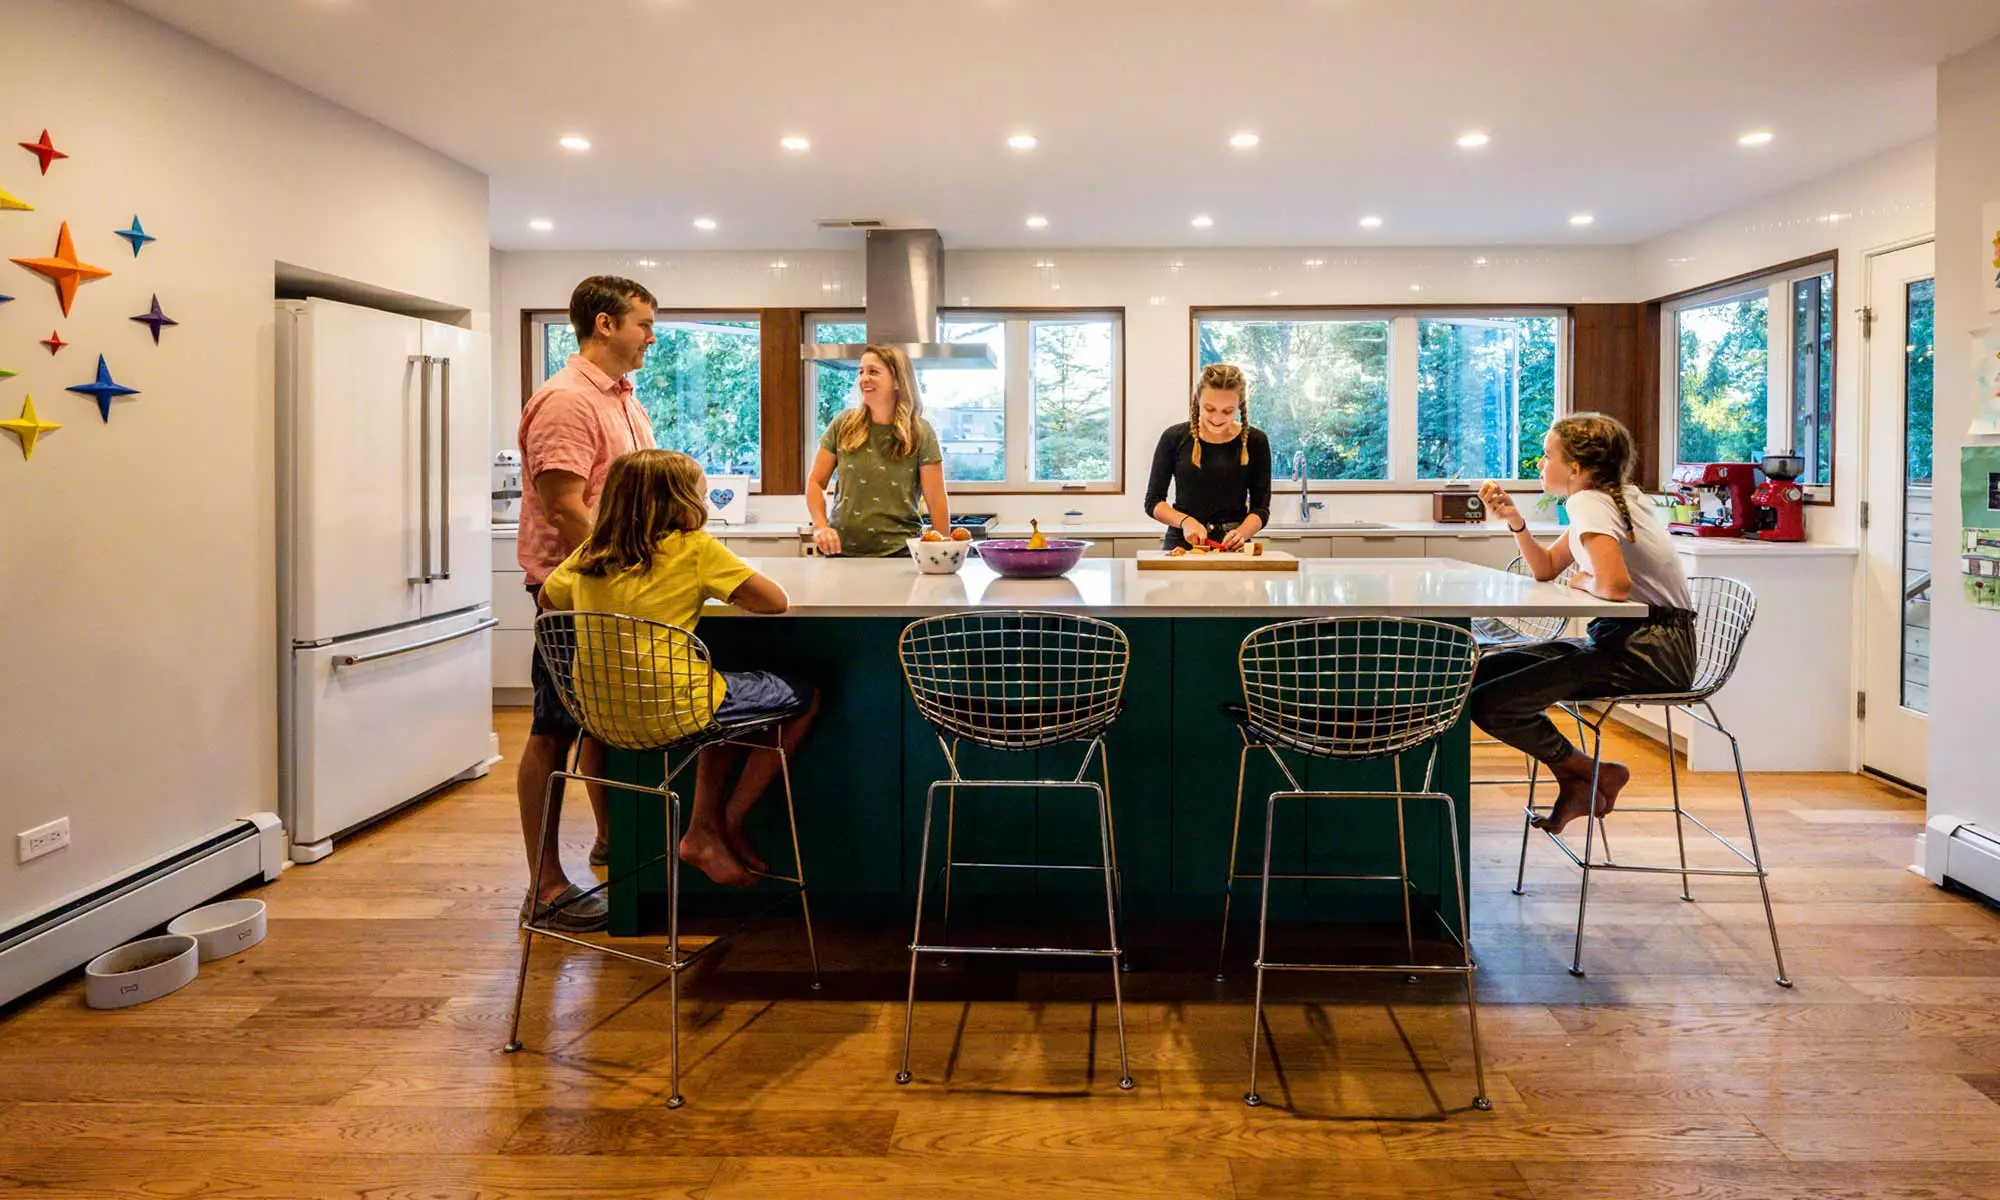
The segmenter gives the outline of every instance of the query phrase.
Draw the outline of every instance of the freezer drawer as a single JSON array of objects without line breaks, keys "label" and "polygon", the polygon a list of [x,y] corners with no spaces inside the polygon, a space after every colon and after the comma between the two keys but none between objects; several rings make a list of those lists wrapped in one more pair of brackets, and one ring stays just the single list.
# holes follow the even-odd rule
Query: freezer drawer
[{"label": "freezer drawer", "polygon": [[[321,648],[293,650],[283,814],[295,848],[306,849],[369,821],[485,763],[491,739],[492,616],[485,608]],[[300,857],[310,860],[326,852],[323,846]]]}]

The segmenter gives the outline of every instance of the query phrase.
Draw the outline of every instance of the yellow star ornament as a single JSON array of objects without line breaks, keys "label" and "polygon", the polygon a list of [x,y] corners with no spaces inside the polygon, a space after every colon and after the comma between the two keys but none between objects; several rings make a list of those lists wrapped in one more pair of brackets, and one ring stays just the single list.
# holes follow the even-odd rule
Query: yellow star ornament
[{"label": "yellow star ornament", "polygon": [[39,438],[62,427],[61,423],[42,421],[38,416],[31,395],[26,397],[19,419],[0,420],[0,428],[14,435],[20,442],[24,459],[31,459]]}]

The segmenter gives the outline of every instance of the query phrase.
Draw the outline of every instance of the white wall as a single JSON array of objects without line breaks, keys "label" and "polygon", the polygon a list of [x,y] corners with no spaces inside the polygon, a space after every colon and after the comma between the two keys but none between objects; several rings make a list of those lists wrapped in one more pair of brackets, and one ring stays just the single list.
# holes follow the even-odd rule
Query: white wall
[{"label": "white wall", "polygon": [[[1515,303],[1552,305],[1630,299],[1636,287],[1627,248],[1511,248],[1492,250],[1406,248],[1147,250],[950,251],[943,267],[948,302],[955,306],[1123,306],[1126,310],[1126,440],[1124,494],[1075,497],[979,496],[965,504],[1010,519],[1053,515],[1074,506],[1093,518],[1143,520],[1139,503],[1158,430],[1185,417],[1190,358],[1189,306],[1275,304]],[[563,309],[577,280],[599,271],[629,276],[649,286],[667,307],[858,307],[865,280],[859,246],[853,252],[499,252],[495,284],[496,432],[511,445],[521,402],[519,312],[525,308]],[[1426,496],[1344,494],[1330,499],[1330,517],[1428,519]],[[759,520],[804,519],[799,497],[757,497],[752,506]]]},{"label": "white wall", "polygon": [[1837,251],[1835,449],[1835,505],[1808,510],[1810,539],[1852,545],[1858,540],[1858,503],[1862,494],[1859,451],[1862,441],[1862,339],[1858,309],[1863,303],[1864,257],[1869,250],[1932,232],[1934,147],[1928,139],[1885,153],[1811,182],[1643,243],[1636,249],[1637,299],[1653,299],[1826,251]]},{"label": "white wall", "polygon": [[[487,185],[483,176],[114,4],[91,0],[8,0],[5,20],[11,52],[0,80],[9,143],[46,127],[68,158],[38,177],[31,158],[10,146],[0,162],[0,186],[37,206],[34,212],[0,212],[0,257],[50,255],[66,218],[80,256],[115,273],[83,287],[67,320],[45,279],[0,263],[0,362],[20,375],[0,382],[0,413],[13,418],[30,392],[43,418],[64,423],[24,462],[13,438],[0,435],[0,815],[0,929],[275,802],[277,752],[272,329],[273,263],[283,261],[471,309],[483,327],[488,312]],[[91,378],[100,352],[121,382],[142,389],[101,424],[92,401],[63,389]],[[12,834],[64,814],[72,820],[72,847],[17,867]],[[156,346],[130,315],[144,311],[153,293],[178,322]],[[158,240],[136,258],[113,233],[137,213]],[[53,358],[35,342],[55,328],[73,345]]]},{"label": "white wall", "polygon": [[1993,672],[2000,661],[2000,614],[1967,605],[1950,551],[1960,534],[1959,452],[1966,444],[1993,442],[1966,436],[1974,405],[1969,331],[2000,320],[2000,313],[1989,312],[1982,293],[1992,277],[1992,249],[1980,224],[1983,204],[2000,200],[2000,38],[1941,65],[1938,80],[1934,506],[1939,586],[1933,588],[1928,803],[1932,815],[1951,814],[2000,831],[2000,742],[1994,738]]}]

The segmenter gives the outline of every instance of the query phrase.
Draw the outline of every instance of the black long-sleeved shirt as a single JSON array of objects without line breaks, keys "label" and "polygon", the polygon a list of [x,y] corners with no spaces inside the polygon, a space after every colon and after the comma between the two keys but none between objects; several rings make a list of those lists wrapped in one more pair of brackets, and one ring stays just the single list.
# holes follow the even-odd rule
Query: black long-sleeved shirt
[{"label": "black long-sleeved shirt", "polygon": [[1268,525],[1272,469],[1270,446],[1264,431],[1248,427],[1240,437],[1248,439],[1248,464],[1243,463],[1240,440],[1222,444],[1203,443],[1200,467],[1193,465],[1192,450],[1198,435],[1186,421],[1165,429],[1156,448],[1144,501],[1146,514],[1151,518],[1158,505],[1168,499],[1168,482],[1173,483],[1174,507],[1213,529],[1240,522],[1253,513]]}]

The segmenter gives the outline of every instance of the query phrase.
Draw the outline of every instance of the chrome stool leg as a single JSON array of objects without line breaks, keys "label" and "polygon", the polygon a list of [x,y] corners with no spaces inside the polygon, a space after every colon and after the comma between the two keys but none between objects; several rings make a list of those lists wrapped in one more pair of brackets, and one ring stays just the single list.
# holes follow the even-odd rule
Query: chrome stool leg
[{"label": "chrome stool leg", "polygon": [[914,1014],[914,997],[918,964],[918,947],[923,944],[922,931],[925,894],[928,877],[928,861],[935,794],[940,784],[935,782],[927,788],[923,829],[920,842],[920,854],[914,924],[910,952],[910,963],[906,1007],[905,1031],[901,1064],[895,1080],[900,1086],[911,1082],[910,1061]]},{"label": "chrome stool leg", "polygon": [[1463,952],[1463,977],[1466,989],[1470,1035],[1475,1065],[1476,1091],[1473,1106],[1480,1111],[1491,1111],[1492,1104],[1485,1087],[1482,1051],[1478,1025],[1476,991],[1474,978],[1476,966],[1471,948],[1471,934],[1467,893],[1468,887],[1462,858],[1455,803],[1448,796],[1443,798],[1446,822],[1450,832],[1454,884],[1458,894],[1459,936]]},{"label": "chrome stool leg", "polygon": [[781,778],[783,785],[787,817],[794,856],[793,860],[813,976],[810,986],[813,991],[822,990],[821,968],[810,913],[810,905],[804,873],[789,766],[789,756],[783,745],[782,728],[773,730],[774,748],[779,760]]},{"label": "chrome stool leg", "polygon": [[670,790],[667,794],[668,817],[669,925],[668,957],[670,990],[670,1094],[665,1105],[670,1109],[679,1109],[685,1102],[679,1085],[680,1063],[678,1034],[679,979],[683,966],[680,953],[678,934],[681,889],[679,885],[680,861],[678,850],[681,821],[679,796]]},{"label": "chrome stool leg", "polygon": [[1784,965],[1768,883],[1768,873],[1763,864],[1751,809],[1738,741],[1715,717],[1712,705],[1706,705],[1717,728],[1729,739],[1744,810],[1752,861],[1759,885],[1777,967],[1776,983],[1785,989],[1793,986]]},{"label": "chrome stool leg", "polygon": [[536,865],[532,874],[528,908],[529,917],[522,931],[523,943],[508,1038],[503,1047],[505,1053],[520,1051],[519,1028],[527,978],[535,935],[531,927],[539,914],[540,903],[539,899],[545,853],[550,833],[550,817],[556,789],[563,778],[561,771],[552,772],[545,784],[544,804],[537,843]]},{"label": "chrome stool leg", "polygon": [[1130,1073],[1122,995],[1122,950],[1120,936],[1121,921],[1115,881],[1115,845],[1111,827],[1108,792],[1094,788],[1098,804],[1108,930],[1111,953],[1111,968],[1120,1062],[1120,1089],[1133,1090],[1134,1081]]},{"label": "chrome stool leg", "polygon": [[1535,795],[1538,788],[1540,761],[1531,759],[1528,798],[1524,809],[1523,828],[1516,882],[1511,894],[1519,896],[1524,894],[1525,862],[1528,844],[1533,827],[1532,823],[1535,813]]},{"label": "chrome stool leg", "polygon": [[1247,1105],[1255,1108],[1263,1103],[1257,1089],[1258,1051],[1263,1025],[1262,1014],[1268,923],[1268,913],[1276,802],[1279,793],[1274,792],[1267,799],[1264,844],[1260,882],[1257,953],[1254,965],[1255,977],[1249,1083],[1244,1099]]},{"label": "chrome stool leg", "polygon": [[1233,895],[1233,884],[1237,876],[1236,870],[1244,789],[1250,744],[1246,736],[1239,757],[1239,771],[1231,833],[1228,846],[1221,934],[1214,980],[1221,983],[1225,978],[1224,967]]},{"label": "chrome stool leg", "polygon": [[1678,784],[1677,756],[1674,743],[1673,718],[1674,705],[1665,705],[1663,709],[1666,733],[1666,755],[1668,759],[1676,841],[1681,872],[1682,891],[1681,898],[1689,902],[1694,901],[1689,886],[1683,824],[1684,816]]},{"label": "chrome stool leg", "polygon": [[[1111,778],[1108,761],[1108,748],[1099,737],[1093,744],[1099,757],[1105,808],[1105,818],[1110,831],[1108,844],[1109,864],[1116,900],[1115,916],[1119,923],[1118,946],[1125,946],[1122,931],[1122,873],[1118,865],[1115,826],[1115,818],[1112,813]],[[1126,972],[1132,969],[1128,955],[1122,954],[1118,958],[1119,970]],[[1091,752],[1087,748],[1086,757]]]},{"label": "chrome stool leg", "polygon": [[1593,727],[1592,750],[1593,768],[1586,824],[1585,845],[1581,866],[1582,876],[1579,894],[1579,907],[1572,963],[1568,969],[1573,977],[1583,977],[1585,973],[1581,966],[1581,953],[1590,876],[1594,866],[1594,834],[1599,824],[1595,812],[1599,770],[1601,766],[1603,743],[1603,725],[1608,722],[1616,704],[1607,706]]}]

